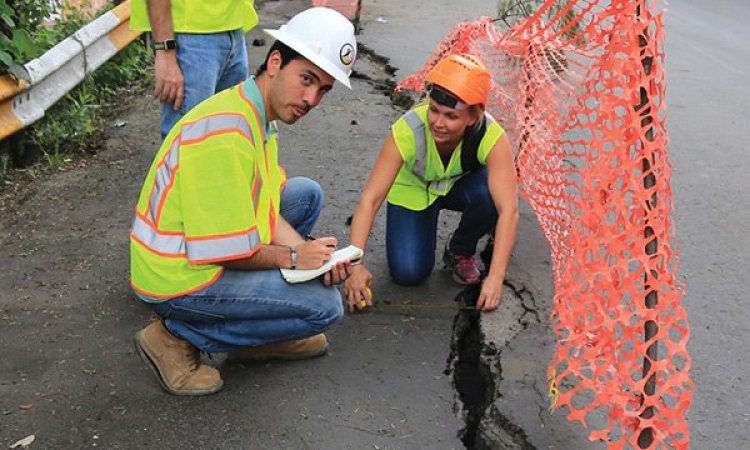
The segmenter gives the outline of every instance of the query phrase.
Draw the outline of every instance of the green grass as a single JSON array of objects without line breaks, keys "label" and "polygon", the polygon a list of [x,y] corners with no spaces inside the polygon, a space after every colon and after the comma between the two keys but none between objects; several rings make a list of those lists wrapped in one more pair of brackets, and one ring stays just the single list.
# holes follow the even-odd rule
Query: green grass
[{"label": "green grass", "polygon": [[[91,74],[87,75],[83,82],[63,97],[60,101],[47,111],[45,117],[13,138],[13,145],[9,146],[9,155],[5,156],[0,151],[0,191],[6,184],[6,177],[13,164],[17,167],[40,166],[25,172],[36,174],[56,169],[73,161],[75,157],[96,152],[101,142],[101,134],[105,124],[103,113],[120,89],[137,84],[144,85],[152,75],[148,69],[152,64],[152,56],[140,40],[136,40]],[[78,14],[74,14],[50,28],[41,27],[31,36],[39,46],[41,54],[90,22],[93,18]]]}]

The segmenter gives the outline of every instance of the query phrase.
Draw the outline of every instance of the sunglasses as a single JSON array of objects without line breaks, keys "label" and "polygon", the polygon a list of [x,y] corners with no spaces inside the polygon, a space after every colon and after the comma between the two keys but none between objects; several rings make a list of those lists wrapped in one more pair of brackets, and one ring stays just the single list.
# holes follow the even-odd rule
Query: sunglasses
[{"label": "sunglasses", "polygon": [[449,107],[449,108],[463,110],[461,109],[466,109],[470,106],[461,101],[452,94],[445,91],[434,85],[430,85],[428,88],[428,94],[429,98],[441,105]]}]

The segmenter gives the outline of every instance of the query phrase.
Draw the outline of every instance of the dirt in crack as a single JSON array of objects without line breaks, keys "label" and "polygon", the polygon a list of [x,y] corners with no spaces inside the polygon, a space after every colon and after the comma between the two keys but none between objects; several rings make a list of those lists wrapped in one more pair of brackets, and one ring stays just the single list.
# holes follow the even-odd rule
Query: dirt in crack
[{"label": "dirt in crack", "polygon": [[465,426],[459,436],[468,450],[478,449],[480,425],[486,409],[494,398],[495,387],[492,375],[481,359],[482,343],[480,328],[480,312],[471,310],[461,310],[454,320],[454,335],[451,351],[451,356],[454,385],[458,393],[465,420]]}]

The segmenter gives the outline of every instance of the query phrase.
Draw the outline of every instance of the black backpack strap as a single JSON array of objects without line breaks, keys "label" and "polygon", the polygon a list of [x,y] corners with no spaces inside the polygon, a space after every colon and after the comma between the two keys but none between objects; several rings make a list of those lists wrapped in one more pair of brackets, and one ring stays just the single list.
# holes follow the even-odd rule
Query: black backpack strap
[{"label": "black backpack strap", "polygon": [[461,168],[464,173],[473,171],[481,167],[478,157],[478,149],[487,129],[487,118],[485,117],[479,128],[473,127],[467,128],[464,135],[461,151]]}]

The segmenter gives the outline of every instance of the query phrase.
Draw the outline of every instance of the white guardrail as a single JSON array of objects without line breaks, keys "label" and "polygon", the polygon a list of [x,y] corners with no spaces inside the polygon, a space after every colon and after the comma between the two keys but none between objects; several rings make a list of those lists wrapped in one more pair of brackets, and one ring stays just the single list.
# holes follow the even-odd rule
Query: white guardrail
[{"label": "white guardrail", "polygon": [[24,65],[30,76],[30,82],[17,82],[8,76],[0,77],[0,140],[32,124],[44,116],[46,110],[82,81],[87,74],[94,71],[141,34],[130,30],[130,1],[128,0],[91,22],[38,58]]}]

